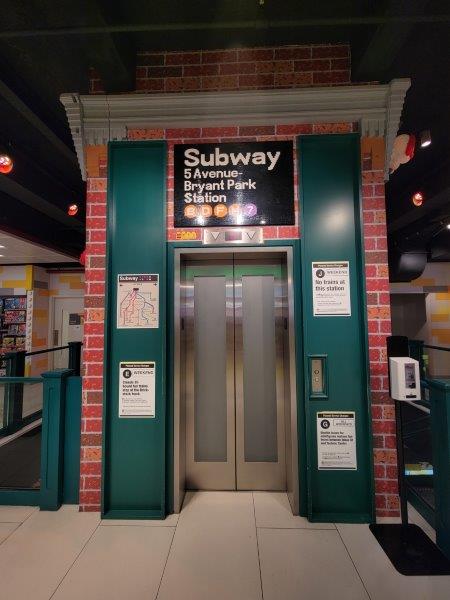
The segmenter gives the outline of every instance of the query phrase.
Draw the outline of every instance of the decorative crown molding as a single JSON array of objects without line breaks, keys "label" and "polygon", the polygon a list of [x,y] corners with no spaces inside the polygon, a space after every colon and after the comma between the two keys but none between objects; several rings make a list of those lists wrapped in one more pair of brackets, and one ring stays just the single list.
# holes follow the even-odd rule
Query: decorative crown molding
[{"label": "decorative crown molding", "polygon": [[264,125],[336,122],[359,122],[362,136],[386,136],[386,164],[388,165],[393,142],[397,131],[405,95],[410,85],[410,79],[397,79],[386,85],[356,85],[335,87],[214,92],[159,94],[88,95],[63,94],[60,99],[66,111],[83,178],[86,179],[84,150],[87,145],[101,145],[113,140],[126,140],[127,128],[150,128],[199,127],[234,125]]}]

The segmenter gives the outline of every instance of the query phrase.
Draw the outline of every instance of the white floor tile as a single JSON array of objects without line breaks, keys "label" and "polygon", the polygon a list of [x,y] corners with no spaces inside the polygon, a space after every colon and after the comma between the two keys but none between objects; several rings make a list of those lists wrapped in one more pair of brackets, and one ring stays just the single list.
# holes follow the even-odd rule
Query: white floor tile
[{"label": "white floor tile", "polygon": [[101,526],[129,526],[152,527],[176,527],[178,521],[179,515],[177,514],[172,514],[167,516],[165,520],[125,520],[109,519],[105,519],[101,521]]},{"label": "white floor tile", "polygon": [[351,555],[358,571],[363,580],[372,600],[448,600],[450,596],[450,576],[418,577],[403,576],[396,571],[370,531],[367,525],[356,525],[338,524],[337,527],[347,548]]},{"label": "white floor tile", "polygon": [[11,534],[20,524],[16,523],[0,523],[0,544],[10,536]]},{"label": "white floor tile", "polygon": [[304,517],[293,515],[286,492],[253,492],[255,508],[256,522],[257,527],[272,528],[278,528],[282,529],[286,528],[325,529],[335,529],[335,525],[331,523],[311,523]]},{"label": "white floor tile", "polygon": [[264,600],[368,600],[368,596],[360,579],[336,530],[258,529],[258,535]]},{"label": "white floor tile", "polygon": [[27,519],[32,513],[37,511],[39,509],[36,507],[22,506],[0,506],[0,523],[21,523]]},{"label": "white floor tile", "polygon": [[214,492],[187,493],[181,513],[161,585],[158,600],[174,600],[178,598],[186,600],[261,600],[261,592],[256,535],[252,497],[252,493]]},{"label": "white floor tile", "polygon": [[175,528],[159,527],[118,526],[120,527],[99,527],[59,587],[52,600],[127,600],[153,600],[156,596]]},{"label": "white floor tile", "polygon": [[58,512],[34,512],[0,547],[0,577],[2,598],[10,600],[48,600],[99,523],[99,516],[95,513],[79,513],[77,506],[63,506]]}]

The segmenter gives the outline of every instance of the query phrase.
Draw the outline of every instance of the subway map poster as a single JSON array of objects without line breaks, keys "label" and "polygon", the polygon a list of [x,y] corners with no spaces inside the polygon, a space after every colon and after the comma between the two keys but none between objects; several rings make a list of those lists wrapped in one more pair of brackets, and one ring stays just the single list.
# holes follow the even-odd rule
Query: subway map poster
[{"label": "subway map poster", "polygon": [[159,324],[159,274],[119,274],[117,286],[117,329],[135,329],[158,328]]}]

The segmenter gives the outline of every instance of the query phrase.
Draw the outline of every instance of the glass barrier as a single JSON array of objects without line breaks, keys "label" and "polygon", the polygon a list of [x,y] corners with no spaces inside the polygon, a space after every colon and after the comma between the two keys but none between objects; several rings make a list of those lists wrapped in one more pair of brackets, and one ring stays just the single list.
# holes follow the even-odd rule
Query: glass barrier
[{"label": "glass barrier", "polygon": [[0,378],[0,489],[39,489],[40,483],[41,429],[42,418],[43,392],[42,381],[24,378],[21,382],[3,382]]},{"label": "glass barrier", "polygon": [[403,437],[405,476],[405,481],[408,488],[414,494],[431,510],[435,509],[433,461],[432,456],[432,441],[430,411],[429,404],[425,401],[419,402],[404,402],[400,403]]},{"label": "glass barrier", "polygon": [[445,380],[450,379],[450,349],[436,347],[424,345],[423,348],[423,362],[425,374],[425,377],[429,379],[434,379]]}]

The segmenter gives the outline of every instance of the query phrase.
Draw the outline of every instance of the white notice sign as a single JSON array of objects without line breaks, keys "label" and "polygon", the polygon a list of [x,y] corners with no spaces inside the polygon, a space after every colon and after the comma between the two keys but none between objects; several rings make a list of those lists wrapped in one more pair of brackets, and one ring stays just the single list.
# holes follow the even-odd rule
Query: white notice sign
[{"label": "white notice sign", "polygon": [[356,447],[355,412],[317,412],[317,436],[318,458],[318,470],[357,470]]},{"label": "white notice sign", "polygon": [[119,417],[155,417],[155,362],[120,362],[119,375]]},{"label": "white notice sign", "polygon": [[128,328],[138,329],[145,328],[158,328],[159,324],[159,274],[119,274],[117,288],[117,328],[121,329]]},{"label": "white notice sign", "polygon": [[313,311],[314,316],[351,316],[349,261],[336,261],[334,262],[312,262],[312,269]]}]

